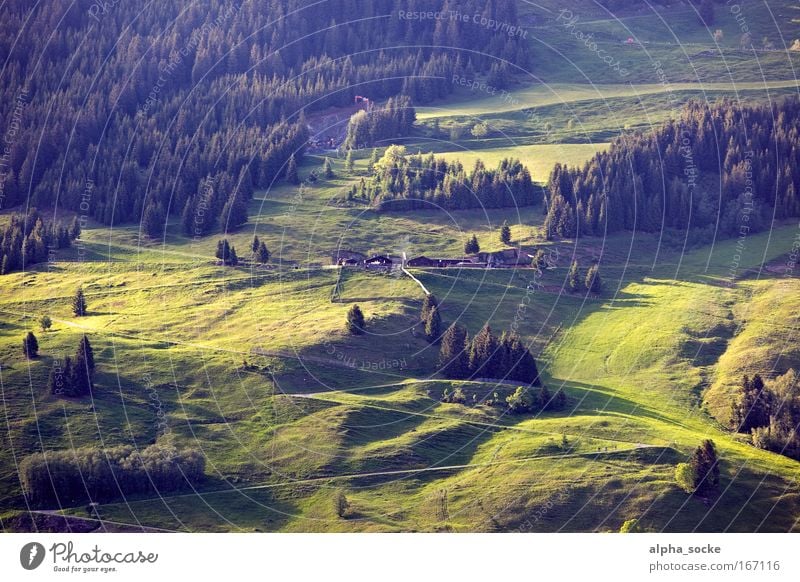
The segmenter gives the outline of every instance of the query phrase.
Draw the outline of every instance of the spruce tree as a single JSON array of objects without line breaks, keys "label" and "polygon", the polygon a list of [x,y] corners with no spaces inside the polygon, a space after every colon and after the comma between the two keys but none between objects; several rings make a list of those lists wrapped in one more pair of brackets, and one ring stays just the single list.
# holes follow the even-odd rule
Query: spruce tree
[{"label": "spruce tree", "polygon": [[258,251],[260,245],[260,241],[257,235],[254,235],[254,236],[251,243],[251,251],[254,256]]},{"label": "spruce tree", "polygon": [[345,163],[345,167],[346,171],[350,174],[354,174],[354,161],[353,156],[352,149],[348,149],[346,156]]},{"label": "spruce tree", "polygon": [[469,240],[465,243],[464,250],[466,254],[476,254],[480,252],[480,246],[477,239],[476,235],[473,234]]},{"label": "spruce tree", "polygon": [[300,184],[300,179],[299,179],[297,163],[294,154],[292,154],[289,159],[287,164],[286,173],[286,180],[289,184],[296,185]]},{"label": "spruce tree", "polygon": [[598,294],[602,292],[602,283],[599,271],[599,266],[595,263],[588,269],[585,280],[585,289],[591,293]]},{"label": "spruce tree", "polygon": [[218,240],[215,256],[225,265],[230,266],[236,266],[238,263],[238,257],[234,246],[226,239]]},{"label": "spruce tree", "polygon": [[469,357],[467,351],[467,344],[468,340],[466,330],[462,327],[454,323],[445,332],[442,338],[438,364],[438,368],[446,378],[453,379],[465,379],[469,377]]},{"label": "spruce tree", "polygon": [[183,233],[187,237],[195,235],[195,226],[196,228],[194,211],[192,205],[192,198],[187,199],[181,214],[181,225]]},{"label": "spruce tree", "polygon": [[500,242],[506,245],[511,245],[511,230],[506,220],[501,227],[500,232]]},{"label": "spruce tree", "polygon": [[469,360],[470,370],[472,374],[478,377],[495,378],[500,371],[498,365],[498,361],[501,357],[498,340],[493,334],[488,322],[472,340],[469,353]]},{"label": "spruce tree", "polygon": [[578,291],[581,287],[581,283],[579,269],[577,261],[573,261],[570,268],[568,275],[567,282],[568,289],[572,292]]},{"label": "spruce tree", "polygon": [[77,362],[85,362],[87,368],[92,375],[95,370],[95,363],[93,349],[87,336],[84,334],[81,339],[76,353],[75,360]]},{"label": "spruce tree", "polygon": [[420,316],[420,321],[424,323],[428,320],[429,313],[434,307],[438,307],[438,301],[435,295],[431,294],[427,294],[423,300]]},{"label": "spruce tree", "polygon": [[365,318],[359,306],[354,304],[347,313],[347,331],[353,335],[360,335],[364,333],[365,327]]},{"label": "spruce tree", "polygon": [[271,255],[265,243],[262,241],[259,246],[258,250],[256,254],[256,260],[262,264],[266,264],[269,260]]},{"label": "spruce tree", "polygon": [[428,313],[427,319],[425,323],[425,335],[428,342],[433,343],[438,342],[441,334],[441,319],[438,306],[434,306]]},{"label": "spruce tree", "polygon": [[142,229],[148,237],[155,239],[159,238],[163,236],[166,220],[166,216],[162,206],[157,203],[149,203],[146,208],[142,220]]},{"label": "spruce tree", "polygon": [[231,231],[246,223],[248,219],[247,208],[247,204],[238,192],[233,192],[228,199],[223,207],[219,220],[219,225],[222,231]]},{"label": "spruce tree", "polygon": [[331,179],[335,177],[333,169],[331,160],[326,156],[323,165],[323,174],[326,179]]},{"label": "spruce tree", "polygon": [[368,169],[371,173],[375,171],[376,165],[379,159],[378,150],[377,148],[373,148],[371,155],[368,162]]},{"label": "spruce tree", "polygon": [[82,287],[79,286],[76,292],[72,302],[72,310],[74,315],[78,317],[85,316],[88,310],[85,296]]},{"label": "spruce tree", "polygon": [[39,348],[37,339],[33,332],[29,331],[23,340],[23,355],[28,359],[32,359],[37,357]]}]

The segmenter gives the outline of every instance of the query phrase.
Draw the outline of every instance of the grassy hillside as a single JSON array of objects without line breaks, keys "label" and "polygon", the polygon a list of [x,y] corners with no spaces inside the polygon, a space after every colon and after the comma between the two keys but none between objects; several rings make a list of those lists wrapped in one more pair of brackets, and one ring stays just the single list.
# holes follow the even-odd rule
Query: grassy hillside
[{"label": "grassy hillside", "polygon": [[[743,374],[775,375],[800,364],[797,337],[800,288],[791,257],[799,237],[797,224],[776,223],[769,232],[749,235],[742,249],[735,239],[690,246],[681,232],[545,241],[542,208],[375,213],[360,202],[345,202],[342,192],[365,176],[370,150],[356,152],[353,174],[333,153],[334,179],[308,180],[324,159],[308,155],[300,168],[303,190],[281,182],[254,195],[246,225],[226,235],[246,262],[235,268],[220,266],[213,257],[219,235],[196,240],[183,236],[177,220],[168,222],[163,240],[151,241],[136,224],[86,227],[79,245],[26,272],[0,276],[0,392],[4,428],[0,433],[0,528],[201,531],[612,531],[634,517],[649,531],[800,531],[799,462],[746,445],[742,436],[726,431],[731,394]],[[797,92],[795,54],[782,50],[799,36],[799,10],[789,2],[740,1],[758,50],[739,50],[740,24],[718,4],[719,48],[686,3],[660,2],[650,8],[627,7],[614,16],[592,0],[570,2],[580,30],[591,34],[631,72],[620,79],[555,22],[563,3],[541,0],[519,7],[534,53],[534,74],[498,96],[463,89],[448,101],[419,109],[415,134],[403,140],[410,151],[432,151],[470,166],[479,158],[491,167],[504,157],[520,158],[543,183],[556,162],[580,165],[625,130],[650,128],[676,113],[690,97],[765,101]],[[506,220],[522,253],[547,249],[553,266],[539,275],[530,268],[414,270],[412,274],[439,299],[444,323],[458,322],[474,334],[488,321],[497,334],[515,329],[535,353],[545,385],[569,396],[565,411],[513,416],[502,403],[518,387],[513,383],[445,380],[437,371],[438,347],[426,343],[418,318],[424,291],[403,272],[340,271],[329,264],[335,249],[398,255],[460,256],[467,237],[475,233],[483,250],[503,249],[497,230]],[[27,510],[17,466],[33,452],[128,444],[141,449],[155,442],[199,449],[207,460],[205,481],[194,491],[119,499],[93,507],[71,504]],[[92,399],[61,399],[47,393],[47,376],[54,362],[74,352],[83,333],[93,342],[98,371]],[[715,500],[688,496],[675,484],[674,469],[705,438],[714,439],[721,457],[722,488]],[[575,259],[583,270],[597,260],[605,287],[600,297],[566,291],[568,267]],[[345,313],[357,303],[367,317],[367,335],[346,334]],[[254,266],[247,261],[253,234],[273,252],[269,266]],[[24,360],[20,342],[29,329],[39,336],[40,357]],[[70,309],[71,298],[79,284],[85,289],[90,313],[78,319]],[[467,405],[442,403],[442,394],[459,387],[467,396]],[[334,500],[340,491],[350,503],[345,516],[337,516]],[[478,139],[469,130],[483,122],[490,133]],[[54,320],[47,333],[37,326],[42,314]],[[67,524],[54,525],[54,514],[68,516]],[[764,49],[763,36],[779,50]],[[642,44],[622,44],[631,35]]]},{"label": "grassy hillside", "polygon": [[[423,292],[408,277],[356,272],[345,275],[338,301],[330,302],[337,271],[323,268],[221,268],[209,258],[214,241],[131,250],[133,233],[87,229],[84,243],[106,259],[81,263],[67,260],[28,273],[3,276],[1,346],[5,431],[0,463],[5,528],[18,528],[21,498],[14,466],[30,452],[95,444],[143,446],[156,440],[200,448],[209,462],[202,492],[103,504],[98,511],[111,530],[129,524],[170,530],[357,531],[460,530],[483,531],[521,529],[578,531],[614,529],[631,516],[655,530],[785,530],[795,528],[798,497],[788,491],[798,463],[737,442],[698,407],[706,387],[726,373],[725,360],[751,328],[736,336],[740,319],[754,324],[767,305],[793,310],[793,280],[726,281],[732,241],[684,253],[659,246],[656,240],[618,235],[609,239],[543,243],[533,213],[528,227],[513,229],[527,248],[550,245],[558,261],[537,281],[531,271],[420,271],[416,275],[440,298],[445,321],[457,320],[474,332],[487,320],[499,332],[514,325],[538,354],[549,387],[564,387],[570,399],[567,412],[513,417],[494,406],[442,404],[438,398],[453,383],[434,378],[436,353],[414,329]],[[47,394],[43,386],[52,359],[73,352],[80,333],[87,333],[96,349],[99,374],[94,401],[65,401]],[[715,439],[723,457],[724,495],[710,508],[680,492],[672,479],[673,466],[706,436]],[[571,258],[601,260],[606,291],[601,299],[560,293]],[[787,224],[768,235],[753,235],[741,262],[741,276],[790,250],[796,227]],[[29,363],[20,357],[19,340],[44,312],[56,322],[50,332],[40,333],[41,357]],[[367,313],[370,334],[356,339],[343,334],[344,312],[355,302]],[[468,397],[503,399],[515,386],[462,382]],[[80,282],[87,291],[89,316],[75,319],[69,311],[69,297]],[[439,250],[459,249],[461,224],[438,233]],[[335,516],[331,497],[342,488],[351,504],[345,520]],[[385,216],[391,232],[402,232],[409,216]],[[92,520],[84,507],[64,507],[64,513]],[[431,234],[408,234],[412,247]],[[775,337],[773,353],[791,340]],[[157,422],[159,410],[166,416],[166,428]],[[244,246],[245,231],[233,237]],[[490,248],[493,232],[481,241]]]}]

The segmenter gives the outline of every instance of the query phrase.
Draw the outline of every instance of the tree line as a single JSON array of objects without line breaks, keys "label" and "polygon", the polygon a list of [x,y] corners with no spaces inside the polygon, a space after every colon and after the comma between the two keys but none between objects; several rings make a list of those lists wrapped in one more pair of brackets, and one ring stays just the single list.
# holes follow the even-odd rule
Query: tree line
[{"label": "tree line", "polygon": [[0,239],[0,274],[6,274],[13,271],[25,269],[37,263],[46,262],[51,250],[69,248],[74,240],[80,235],[80,227],[77,220],[73,220],[70,226],[66,226],[53,222],[46,222],[36,209],[32,209],[26,214],[13,214],[3,230]]},{"label": "tree line", "polygon": [[737,432],[749,434],[753,446],[779,453],[800,461],[800,435],[798,429],[800,425],[800,383],[795,369],[789,369],[786,373],[766,383],[758,373],[752,377],[744,376],[732,405],[731,416],[731,428]]},{"label": "tree line", "polygon": [[104,448],[82,448],[65,451],[52,451],[30,455],[21,462],[19,476],[27,499],[31,505],[57,507],[87,502],[103,502],[138,494],[171,492],[194,486],[202,481],[205,468],[205,457],[196,449],[181,449],[156,443],[140,450],[127,446]]},{"label": "tree line", "polygon": [[381,141],[409,134],[417,117],[409,97],[404,94],[395,98],[390,98],[385,106],[368,111],[361,110],[352,115],[348,124],[344,147],[350,149],[358,149],[368,146],[372,146]]},{"label": "tree line", "polygon": [[500,338],[496,337],[487,323],[474,337],[470,339],[465,328],[454,323],[449,326],[442,336],[438,365],[441,372],[449,379],[489,378],[517,381],[539,386],[541,382],[535,359],[516,334],[503,332]]},{"label": "tree line", "polygon": [[488,170],[480,159],[468,173],[459,161],[449,161],[435,157],[433,153],[408,155],[404,146],[393,145],[386,149],[383,156],[372,164],[372,176],[353,186],[348,194],[348,199],[361,198],[378,211],[393,211],[438,208],[449,210],[476,208],[497,208],[535,205],[541,201],[539,190],[533,183],[528,170],[516,159],[503,159],[494,170]]},{"label": "tree line", "polygon": [[[333,0],[309,5],[305,0],[273,0],[233,3],[222,0],[201,0],[188,6],[135,0],[118,3],[95,18],[90,15],[99,5],[93,0],[28,2],[11,0],[4,4],[0,28],[0,52],[6,61],[0,76],[0,127],[14,129],[8,135],[8,154],[2,157],[3,207],[24,203],[40,207],[59,206],[106,224],[145,220],[144,234],[158,236],[163,227],[162,217],[183,217],[185,233],[200,236],[229,224],[226,204],[233,213],[232,226],[240,221],[241,199],[247,199],[250,184],[263,189],[283,174],[289,155],[301,156],[307,138],[304,114],[336,106],[350,106],[358,93],[376,101],[402,94],[420,104],[445,96],[456,89],[451,77],[489,72],[496,61],[528,67],[528,43],[522,38],[458,19],[418,20],[399,17],[411,7],[404,0]],[[514,0],[416,0],[414,10],[476,13],[499,22],[518,22]]]},{"label": "tree line", "polygon": [[800,99],[788,98],[768,105],[742,106],[725,100],[712,104],[694,101],[686,105],[678,119],[668,121],[656,131],[622,136],[612,143],[608,151],[596,154],[584,167],[570,168],[556,163],[546,189],[547,215],[545,225],[548,237],[570,237],[611,233],[623,230],[658,232],[665,228],[689,231],[695,241],[705,241],[717,236],[737,236],[769,227],[772,220],[800,216],[800,174],[795,170],[800,162],[800,137],[795,122],[800,114]]}]

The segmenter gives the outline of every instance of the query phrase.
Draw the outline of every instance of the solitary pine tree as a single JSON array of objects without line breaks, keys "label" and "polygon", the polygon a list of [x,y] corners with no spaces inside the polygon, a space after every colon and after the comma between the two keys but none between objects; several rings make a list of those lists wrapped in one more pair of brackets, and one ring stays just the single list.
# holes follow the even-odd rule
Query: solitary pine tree
[{"label": "solitary pine tree", "polygon": [[503,244],[507,245],[511,245],[511,230],[506,220],[501,227],[500,232],[500,240]]},{"label": "solitary pine tree", "polygon": [[425,336],[428,342],[435,343],[439,340],[441,333],[441,319],[438,307],[434,306],[428,313],[427,319],[425,323]]},{"label": "solitary pine tree", "polygon": [[581,287],[580,275],[577,261],[573,261],[568,274],[567,284],[570,291],[574,292],[578,291]]},{"label": "solitary pine tree", "polygon": [[256,253],[256,259],[260,264],[266,264],[269,260],[271,255],[265,243],[261,242],[258,249]]},{"label": "solitary pine tree", "polygon": [[476,254],[480,252],[480,246],[477,239],[476,235],[473,234],[469,240],[465,243],[464,250],[466,254]]},{"label": "solitary pine tree", "polygon": [[323,174],[326,179],[331,179],[335,177],[331,161],[327,156],[324,161],[323,168]]},{"label": "solitary pine tree", "polygon": [[29,331],[23,340],[23,352],[24,356],[28,359],[32,359],[37,357],[39,348],[37,339],[33,333]]},{"label": "solitary pine tree", "polygon": [[346,171],[350,174],[354,174],[354,163],[352,149],[348,149],[346,156],[345,163],[345,167]]},{"label": "solitary pine tree", "polygon": [[82,287],[78,287],[72,302],[72,306],[73,314],[78,317],[85,316],[87,313],[87,304],[85,296]]},{"label": "solitary pine tree", "polygon": [[358,305],[353,305],[347,313],[347,329],[350,334],[355,335],[360,335],[364,333],[365,327],[365,318],[362,311]]},{"label": "solitary pine tree", "polygon": [[92,370],[93,364],[89,360],[85,352],[81,353],[79,346],[78,355],[75,356],[68,378],[68,382],[73,396],[85,396],[90,394],[93,389],[93,381],[94,375]]},{"label": "solitary pine tree", "polygon": [[447,329],[442,338],[438,363],[438,367],[445,377],[452,379],[464,379],[469,377],[469,359],[467,351],[467,334],[464,328],[454,323]]},{"label": "solitary pine tree", "polygon": [[254,256],[258,251],[260,245],[260,241],[257,235],[254,235],[254,236],[251,243],[251,252],[252,252]]},{"label": "solitary pine tree", "polygon": [[597,264],[593,264],[588,270],[585,280],[585,286],[588,291],[595,294],[599,294],[602,289],[602,283],[599,272],[599,267]]},{"label": "solitary pine tree", "polygon": [[286,178],[287,182],[291,184],[296,185],[300,184],[300,179],[299,179],[297,163],[294,155],[291,155],[288,161],[287,165],[286,174]]}]

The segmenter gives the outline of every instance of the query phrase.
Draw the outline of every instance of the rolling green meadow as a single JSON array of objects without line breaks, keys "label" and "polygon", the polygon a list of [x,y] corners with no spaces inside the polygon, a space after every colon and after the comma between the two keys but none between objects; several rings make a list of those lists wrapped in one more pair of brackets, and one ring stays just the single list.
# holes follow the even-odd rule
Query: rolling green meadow
[{"label": "rolling green meadow", "polygon": [[[324,158],[307,154],[299,169],[302,188],[281,181],[250,200],[246,225],[224,235],[244,259],[237,267],[223,266],[213,257],[220,234],[194,239],[184,236],[176,219],[169,220],[159,241],[144,236],[138,223],[107,226],[91,222],[71,248],[57,251],[46,264],[0,276],[0,528],[7,531],[83,528],[101,531],[308,532],[615,532],[632,518],[647,532],[800,532],[800,462],[751,446],[725,423],[740,376],[759,372],[771,378],[799,365],[800,285],[796,264],[800,225],[787,219],[743,238],[690,244],[680,232],[546,240],[542,205],[518,208],[445,211],[378,212],[342,194],[366,175],[370,149],[356,151],[353,172],[332,152],[333,179],[308,180]],[[573,1],[578,27],[605,43],[631,73],[622,79],[559,27],[559,2],[518,3],[536,64],[530,77],[517,76],[502,96],[464,88],[449,100],[418,108],[414,134],[401,141],[411,153],[430,151],[471,168],[478,159],[493,168],[505,157],[519,158],[539,185],[546,182],[555,163],[580,166],[626,131],[657,128],[691,98],[759,103],[797,94],[797,52],[785,50],[800,33],[800,8],[789,2],[771,2],[773,15],[758,8],[764,3],[741,0],[754,38],[769,37],[776,50],[741,51],[740,24],[718,4],[719,41],[695,24],[696,15],[685,5],[612,18],[595,1]],[[142,448],[157,442],[198,449],[206,457],[206,479],[195,489],[80,506],[28,507],[19,481],[19,464],[35,452],[126,445]],[[567,394],[566,410],[517,415],[486,400],[505,401],[518,384],[445,379],[438,371],[438,347],[426,341],[419,321],[425,288],[437,297],[445,326],[458,321],[474,336],[487,321],[497,334],[515,329],[530,347],[547,387]],[[334,267],[330,256],[338,249],[398,256],[461,256],[468,236],[476,234],[482,250],[501,250],[498,229],[508,222],[513,245],[529,255],[542,248],[552,259],[551,269],[400,269],[382,272]],[[90,398],[70,399],[52,396],[45,387],[52,364],[73,352],[83,333],[93,344],[97,366],[96,388]],[[675,470],[704,439],[714,439],[721,463],[720,495],[712,500],[688,494],[675,484]],[[603,294],[569,293],[567,271],[574,260],[584,269],[598,260],[603,280]],[[346,313],[358,304],[367,318],[367,334],[353,337],[345,331]],[[250,262],[249,245],[255,234],[273,253],[267,266]],[[41,346],[37,359],[23,358],[21,341],[32,330]],[[70,303],[79,285],[85,290],[89,313],[76,318]],[[467,405],[442,402],[442,394],[459,387],[467,396]],[[338,516],[334,499],[343,493],[349,507]],[[472,135],[476,123],[487,124],[488,136]],[[44,314],[54,323],[47,332],[38,326]],[[642,44],[622,44],[631,35]]]}]

